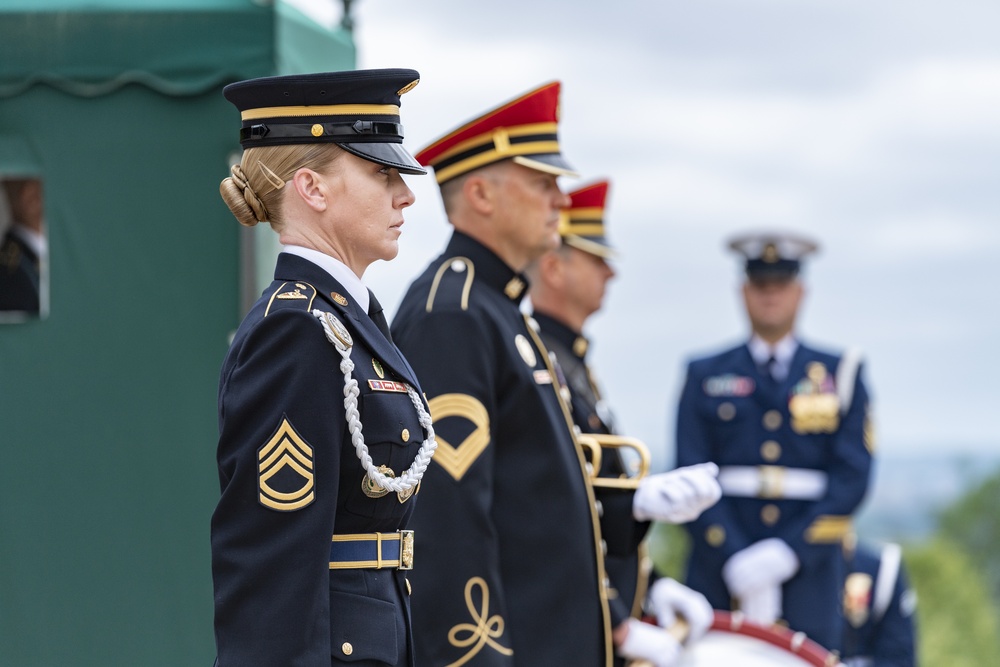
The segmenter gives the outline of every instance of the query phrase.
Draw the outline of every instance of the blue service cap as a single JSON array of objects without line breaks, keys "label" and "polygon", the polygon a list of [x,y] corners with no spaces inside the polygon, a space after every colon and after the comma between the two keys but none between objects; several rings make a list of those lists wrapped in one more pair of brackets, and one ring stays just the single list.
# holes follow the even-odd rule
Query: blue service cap
[{"label": "blue service cap", "polygon": [[817,242],[800,235],[783,232],[757,232],[737,235],[729,240],[727,247],[745,257],[745,270],[748,277],[753,280],[786,280],[795,277],[799,272],[803,258],[819,249]]},{"label": "blue service cap", "polygon": [[253,147],[327,142],[336,144],[359,157],[412,174],[425,174],[426,170],[402,147],[403,127],[400,121],[400,97],[418,84],[419,72],[409,69],[372,69],[257,78],[230,84],[223,89],[224,96],[240,110],[242,122],[240,141],[244,149]]}]

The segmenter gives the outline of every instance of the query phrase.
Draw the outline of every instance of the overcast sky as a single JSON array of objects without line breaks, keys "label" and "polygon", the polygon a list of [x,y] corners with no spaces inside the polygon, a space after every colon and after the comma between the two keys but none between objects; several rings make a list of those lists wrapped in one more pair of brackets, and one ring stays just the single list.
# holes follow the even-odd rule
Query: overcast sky
[{"label": "overcast sky", "polygon": [[[480,113],[552,79],[563,82],[561,136],[562,151],[583,177],[561,183],[571,190],[603,176],[613,181],[605,218],[611,238],[623,253],[603,311],[589,323],[593,364],[625,432],[644,439],[663,462],[672,457],[674,413],[686,359],[737,343],[748,336],[739,295],[739,264],[723,247],[727,236],[750,229],[779,228],[811,234],[823,247],[806,269],[807,299],[798,328],[804,341],[834,350],[858,345],[865,353],[881,451],[974,450],[1000,452],[1000,296],[1000,39],[1000,4],[993,0],[739,0],[586,2],[509,0],[501,2],[357,0],[353,3],[359,68],[410,67],[421,72],[421,84],[402,99],[406,144],[412,152]],[[392,315],[408,282],[441,251],[450,233],[432,176],[406,178],[418,199],[408,213],[398,259],[371,266],[365,278]],[[322,20],[339,20],[338,0],[287,0],[292,4],[315,4]]]}]

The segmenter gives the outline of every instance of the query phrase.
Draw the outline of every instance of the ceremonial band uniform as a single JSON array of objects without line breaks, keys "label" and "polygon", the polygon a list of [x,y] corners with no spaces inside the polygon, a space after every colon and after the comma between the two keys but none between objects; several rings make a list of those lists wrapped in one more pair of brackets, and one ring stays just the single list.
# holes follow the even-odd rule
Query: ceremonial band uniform
[{"label": "ceremonial band uniform", "polygon": [[[556,665],[594,666],[610,664],[610,631],[600,532],[593,493],[546,348],[518,308],[527,283],[488,248],[456,230],[445,250],[408,289],[393,325],[393,337],[419,374],[429,397],[440,446],[426,475],[420,506],[413,519],[421,565],[414,572],[414,618],[418,656],[428,664],[487,666]],[[455,535],[461,536],[462,549],[455,549]]]},{"label": "ceremonial band uniform", "polygon": [[[644,597],[648,587],[652,567],[643,544],[650,523],[633,519],[633,503],[634,489],[597,487],[594,494],[601,508],[601,533],[606,546],[605,568],[610,582],[609,599],[612,626],[616,627],[628,618],[641,616]],[[615,434],[613,415],[605,404],[586,360],[589,343],[584,337],[550,316],[536,310],[532,315],[539,328],[539,334],[547,348],[554,353],[570,392],[571,415],[575,425],[584,434]],[[617,479],[636,476],[620,450],[604,451],[596,477],[607,479]]]}]

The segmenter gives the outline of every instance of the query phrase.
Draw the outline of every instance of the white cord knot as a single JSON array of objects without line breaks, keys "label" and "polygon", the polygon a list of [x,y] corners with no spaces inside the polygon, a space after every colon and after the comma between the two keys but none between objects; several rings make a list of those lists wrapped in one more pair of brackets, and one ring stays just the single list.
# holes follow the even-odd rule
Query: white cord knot
[{"label": "white cord knot", "polygon": [[329,312],[316,309],[312,313],[322,324],[326,337],[342,356],[340,368],[344,376],[344,404],[351,440],[362,466],[371,482],[386,491],[397,492],[408,491],[417,487],[437,447],[431,417],[425,408],[422,398],[410,384],[404,383],[409,397],[416,410],[419,422],[426,433],[426,437],[410,467],[399,477],[389,477],[374,466],[364,440],[358,405],[359,390],[357,381],[352,376],[355,366],[349,355],[354,343],[349,332],[336,316]]}]

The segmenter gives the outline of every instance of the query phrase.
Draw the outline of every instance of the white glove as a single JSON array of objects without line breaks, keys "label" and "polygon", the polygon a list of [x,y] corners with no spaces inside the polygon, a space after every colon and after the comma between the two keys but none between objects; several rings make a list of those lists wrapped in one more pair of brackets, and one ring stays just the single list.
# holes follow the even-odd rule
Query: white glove
[{"label": "white glove", "polygon": [[628,633],[623,643],[617,648],[616,652],[620,657],[639,660],[645,660],[651,662],[654,667],[672,667],[676,663],[681,651],[681,647],[678,641],[662,628],[632,618],[625,621],[628,625]]},{"label": "white glove", "polygon": [[749,621],[765,626],[769,626],[773,624],[781,617],[782,611],[781,597],[782,593],[780,585],[762,588],[737,598],[739,602],[739,607]]},{"label": "white glove", "polygon": [[704,595],[669,578],[663,578],[656,581],[650,590],[649,596],[658,624],[664,628],[669,628],[676,622],[678,614],[686,621],[689,628],[687,641],[695,641],[705,634],[712,624],[714,612]]},{"label": "white glove", "polygon": [[700,515],[703,511],[717,502],[721,496],[721,489],[716,478],[718,474],[718,466],[714,463],[709,462],[681,468],[669,472],[652,475],[642,479],[634,495],[633,502],[633,515],[638,521],[656,520],[674,524],[692,521]]},{"label": "white glove", "polygon": [[722,569],[722,576],[731,594],[735,597],[741,598],[750,593],[765,588],[779,586],[793,576],[799,570],[799,561],[793,550],[780,538],[769,538],[757,542],[736,553],[727,560]]}]

